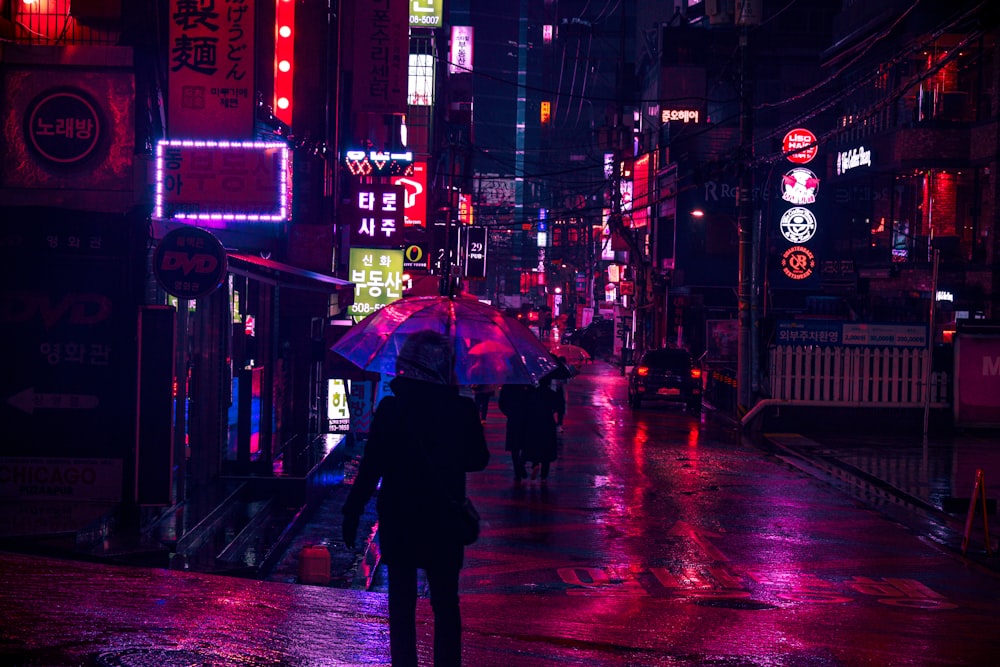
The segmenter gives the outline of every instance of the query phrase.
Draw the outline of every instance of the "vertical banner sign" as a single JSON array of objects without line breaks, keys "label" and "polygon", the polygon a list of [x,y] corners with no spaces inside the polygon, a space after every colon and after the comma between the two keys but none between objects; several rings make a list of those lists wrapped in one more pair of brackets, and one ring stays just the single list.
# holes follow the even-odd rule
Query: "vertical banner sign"
[{"label": "vertical banner sign", "polygon": [[474,28],[470,26],[452,26],[449,64],[449,74],[460,74],[471,73],[473,68],[473,40]]},{"label": "vertical banner sign", "polygon": [[351,246],[398,248],[403,244],[404,212],[404,187],[399,185],[357,184],[351,214]]},{"label": "vertical banner sign", "polygon": [[817,218],[809,207],[816,202],[819,185],[819,179],[815,173],[802,166],[815,158],[818,152],[816,135],[804,128],[797,128],[788,132],[783,139],[782,147],[786,157],[794,166],[781,177],[780,188],[781,198],[793,206],[782,213],[778,224],[782,236],[790,245],[781,252],[779,264],[783,276],[792,281],[803,281],[814,276],[817,259],[813,251],[808,245],[816,233],[818,226]]},{"label": "vertical banner sign", "polygon": [[187,0],[170,0],[169,10],[168,73],[168,135],[173,138],[251,138],[254,133],[255,98],[254,93],[254,2],[250,0],[228,0],[224,2],[191,2]]},{"label": "vertical banner sign", "polygon": [[342,433],[350,430],[350,419],[351,413],[348,399],[350,382],[346,379],[327,379],[327,406],[326,410],[327,426],[327,433]]},{"label": "vertical banner sign", "polygon": [[391,179],[392,184],[402,186],[404,190],[404,226],[409,227],[426,227],[427,189],[427,162],[412,162],[413,171],[412,175],[398,176]]},{"label": "vertical banner sign", "polygon": [[348,312],[357,320],[391,303],[402,296],[403,250],[393,249],[362,248],[350,248],[349,265],[351,280],[355,285],[355,299]]},{"label": "vertical banner sign", "polygon": [[462,229],[465,242],[465,276],[471,278],[486,278],[487,228],[480,226],[472,226]]},{"label": "vertical banner sign", "polygon": [[407,0],[368,0],[355,3],[354,48],[354,87],[352,91],[354,113],[406,113],[408,50]]},{"label": "vertical banner sign", "polygon": [[631,228],[642,228],[648,225],[648,213],[650,204],[649,197],[650,155],[647,153],[635,159],[633,171],[633,185],[631,211]]}]

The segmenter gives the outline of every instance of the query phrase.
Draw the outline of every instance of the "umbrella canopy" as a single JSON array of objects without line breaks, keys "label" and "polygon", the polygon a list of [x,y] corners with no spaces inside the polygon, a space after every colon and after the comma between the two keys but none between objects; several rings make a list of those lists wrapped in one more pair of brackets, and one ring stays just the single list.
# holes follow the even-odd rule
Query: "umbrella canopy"
[{"label": "umbrella canopy", "polygon": [[556,362],[534,334],[525,326],[496,308],[473,299],[436,296],[402,298],[369,315],[349,330],[330,349],[365,370],[387,374],[396,374],[396,358],[407,338],[418,331],[431,330],[445,335],[451,340],[455,359],[452,383],[460,385],[485,384],[533,384],[557,367]]},{"label": "umbrella canopy", "polygon": [[550,352],[555,356],[565,358],[568,363],[575,364],[591,360],[590,354],[583,348],[572,344],[557,344],[550,347]]}]

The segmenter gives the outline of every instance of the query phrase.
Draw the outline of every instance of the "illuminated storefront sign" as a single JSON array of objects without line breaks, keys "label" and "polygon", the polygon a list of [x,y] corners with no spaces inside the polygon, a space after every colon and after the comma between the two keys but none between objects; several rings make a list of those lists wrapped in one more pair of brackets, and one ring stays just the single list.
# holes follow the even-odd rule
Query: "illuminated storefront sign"
[{"label": "illuminated storefront sign", "polygon": [[633,169],[633,184],[632,188],[633,200],[631,204],[631,228],[642,228],[648,225],[650,200],[649,193],[649,181],[651,169],[651,155],[647,153],[635,158]]},{"label": "illuminated storefront sign", "polygon": [[350,430],[350,413],[348,397],[349,395],[348,380],[340,379],[327,379],[327,407],[326,411],[327,425],[327,433],[342,433]]},{"label": "illuminated storefront sign", "polygon": [[427,250],[426,244],[414,243],[407,245],[403,250],[403,263],[404,269],[428,270],[430,254]]},{"label": "illuminated storefront sign", "polygon": [[350,231],[351,244],[359,246],[397,248],[403,244],[404,209],[404,190],[402,186],[377,184],[367,185],[358,184],[352,201]]},{"label": "illuminated storefront sign", "polygon": [[809,130],[802,128],[798,128],[790,131],[784,136],[782,144],[782,149],[789,161],[798,164],[805,164],[809,162],[816,156],[818,149],[816,144],[817,140],[816,136]]},{"label": "illuminated storefront sign", "polygon": [[540,120],[541,124],[545,125],[549,123],[551,119],[551,103],[548,101],[542,101],[540,105]]},{"label": "illuminated storefront sign", "polygon": [[871,151],[860,146],[849,150],[837,153],[836,164],[836,173],[839,175],[843,174],[850,170],[861,167],[872,167],[872,158]]},{"label": "illuminated storefront sign", "polygon": [[481,278],[486,277],[487,234],[487,228],[474,226],[460,229],[464,246],[465,256],[465,273],[466,277]]},{"label": "illuminated storefront sign", "polygon": [[443,0],[409,0],[409,25],[416,27],[439,27],[442,25],[443,5]]},{"label": "illuminated storefront sign", "polygon": [[819,185],[819,178],[809,169],[798,167],[792,169],[783,176],[781,185],[782,199],[796,205],[802,205],[815,203]]},{"label": "illuminated storefront sign", "polygon": [[791,243],[796,244],[806,243],[816,234],[817,222],[815,216],[810,210],[803,207],[794,207],[787,210],[780,219],[779,228],[784,238]]},{"label": "illuminated storefront sign", "polygon": [[413,162],[410,174],[402,175],[391,179],[392,185],[401,185],[404,189],[404,225],[408,227],[415,226],[426,227],[427,195],[427,162]]},{"label": "illuminated storefront sign", "polygon": [[474,28],[470,26],[452,26],[448,74],[456,74],[471,73],[473,69],[473,42]]},{"label": "illuminated storefront sign", "polygon": [[162,219],[235,222],[270,221],[286,221],[289,216],[290,151],[287,145],[279,142],[162,140],[157,144],[153,218]]},{"label": "illuminated storefront sign", "polygon": [[407,92],[407,103],[416,106],[431,106],[434,102],[434,75],[436,63],[433,55],[425,54],[409,54],[409,62]]},{"label": "illuminated storefront sign", "polygon": [[170,0],[167,62],[169,89],[167,127],[169,136],[196,138],[239,138],[252,136],[256,103],[254,93],[254,3],[250,0],[230,0],[226,3],[196,3],[183,0]]},{"label": "illuminated storefront sign", "polygon": [[793,280],[802,280],[811,276],[815,268],[816,262],[814,254],[807,248],[803,246],[797,245],[789,248],[784,251],[781,258],[781,268],[785,276]]},{"label": "illuminated storefront sign", "polygon": [[349,314],[358,320],[394,301],[402,296],[403,251],[396,249],[351,248],[349,255],[350,280],[355,284],[355,301],[349,308]]},{"label": "illuminated storefront sign", "polygon": [[410,151],[400,152],[349,150],[345,152],[345,165],[351,175],[358,176],[400,176],[413,174],[412,162],[414,154]]},{"label": "illuminated storefront sign", "polygon": [[686,123],[694,123],[696,124],[700,122],[700,111],[693,109],[662,109],[660,113],[661,122],[665,123],[673,121],[678,121]]}]

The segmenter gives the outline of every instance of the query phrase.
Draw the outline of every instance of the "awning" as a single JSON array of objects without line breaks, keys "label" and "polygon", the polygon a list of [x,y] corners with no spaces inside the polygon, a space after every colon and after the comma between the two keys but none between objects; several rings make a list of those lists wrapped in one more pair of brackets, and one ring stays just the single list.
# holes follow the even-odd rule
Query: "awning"
[{"label": "awning", "polygon": [[342,310],[354,303],[355,284],[328,274],[306,269],[264,258],[229,252],[228,257],[228,268],[231,273],[244,276],[281,287],[331,294],[336,296],[336,310]]}]

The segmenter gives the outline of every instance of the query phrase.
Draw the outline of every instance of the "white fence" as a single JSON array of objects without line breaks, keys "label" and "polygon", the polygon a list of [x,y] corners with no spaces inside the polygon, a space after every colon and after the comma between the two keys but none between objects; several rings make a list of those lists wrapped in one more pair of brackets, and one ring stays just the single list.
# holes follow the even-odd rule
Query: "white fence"
[{"label": "white fence", "polygon": [[[927,349],[893,348],[794,346],[776,346],[769,349],[770,389],[772,399],[780,401],[878,407],[923,407],[925,384],[929,385],[931,406],[940,408],[949,406],[948,373],[931,372]],[[925,375],[929,377],[929,383],[925,383]]]}]

